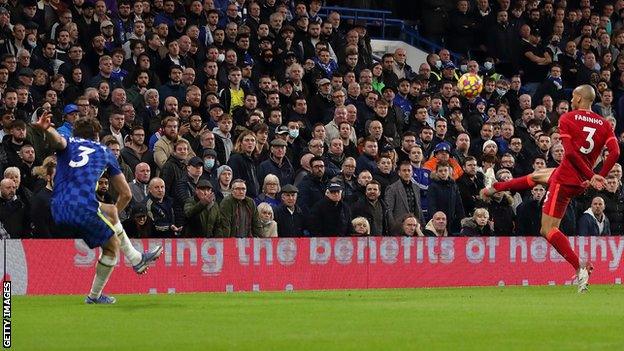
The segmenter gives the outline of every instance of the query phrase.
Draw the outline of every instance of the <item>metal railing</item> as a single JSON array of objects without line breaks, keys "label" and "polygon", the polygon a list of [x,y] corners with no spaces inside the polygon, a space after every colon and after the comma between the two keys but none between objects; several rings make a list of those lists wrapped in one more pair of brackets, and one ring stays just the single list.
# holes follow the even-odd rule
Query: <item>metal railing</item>
[{"label": "metal railing", "polygon": [[[403,20],[391,18],[392,12],[385,10],[377,10],[353,8],[333,6],[322,7],[318,15],[325,19],[333,10],[340,13],[341,20],[352,21],[356,22],[363,21],[367,26],[374,27],[380,27],[382,35],[374,39],[392,39],[401,40],[426,52],[437,52],[444,47],[437,43],[421,36],[416,26],[407,24]],[[386,28],[396,28],[400,34],[396,37],[388,38]],[[460,61],[461,55],[451,52],[452,59],[456,62]]]}]

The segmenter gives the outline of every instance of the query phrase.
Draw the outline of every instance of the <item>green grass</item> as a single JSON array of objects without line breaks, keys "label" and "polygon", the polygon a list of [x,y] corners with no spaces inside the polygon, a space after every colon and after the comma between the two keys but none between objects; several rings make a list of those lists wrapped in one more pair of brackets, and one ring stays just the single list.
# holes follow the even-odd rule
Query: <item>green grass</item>
[{"label": "green grass", "polygon": [[82,296],[13,297],[13,349],[21,350],[322,350],[624,350],[624,291],[621,286],[592,286],[589,294],[578,295],[573,286],[553,287],[513,287],[383,290],[321,291],[312,292],[148,295],[118,295],[118,304],[111,306],[84,305]]}]

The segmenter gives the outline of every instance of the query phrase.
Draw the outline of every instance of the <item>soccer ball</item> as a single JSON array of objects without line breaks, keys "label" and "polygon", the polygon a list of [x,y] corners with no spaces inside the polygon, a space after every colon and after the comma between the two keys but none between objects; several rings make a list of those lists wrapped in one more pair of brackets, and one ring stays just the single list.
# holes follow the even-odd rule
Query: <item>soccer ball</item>
[{"label": "soccer ball", "polygon": [[472,73],[466,73],[460,77],[457,86],[460,93],[461,94],[468,99],[477,97],[481,92],[483,88],[483,81],[481,77],[476,74]]}]

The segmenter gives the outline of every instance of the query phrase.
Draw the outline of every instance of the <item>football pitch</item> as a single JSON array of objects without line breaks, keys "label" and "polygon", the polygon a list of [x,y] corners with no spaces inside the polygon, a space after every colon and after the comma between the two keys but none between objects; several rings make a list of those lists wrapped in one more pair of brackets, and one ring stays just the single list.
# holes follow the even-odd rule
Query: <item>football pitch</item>
[{"label": "football pitch", "polygon": [[429,289],[320,291],[267,293],[217,293],[154,295],[117,295],[117,304],[111,306],[83,304],[84,296],[55,296],[13,297],[12,314],[13,350],[331,350],[624,350],[624,290],[622,286],[594,285],[588,294],[578,295],[574,286],[461,288]]}]

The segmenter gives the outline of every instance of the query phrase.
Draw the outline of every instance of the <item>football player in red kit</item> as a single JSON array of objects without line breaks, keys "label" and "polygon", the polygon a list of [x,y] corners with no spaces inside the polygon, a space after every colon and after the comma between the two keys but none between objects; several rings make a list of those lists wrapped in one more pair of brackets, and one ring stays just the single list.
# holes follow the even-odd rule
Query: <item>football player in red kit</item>
[{"label": "football player in red kit", "polygon": [[[573,110],[561,116],[559,122],[559,129],[565,153],[562,162],[558,167],[539,170],[531,174],[504,182],[495,183],[490,187],[483,189],[481,193],[482,197],[486,198],[499,191],[520,191],[533,188],[537,184],[548,185],[548,191],[543,202],[540,234],[546,238],[549,242],[576,270],[578,287],[578,292],[586,292],[592,267],[589,262],[581,262],[571,246],[566,236],[559,230],[559,226],[568,204],[572,198],[583,193],[589,185],[597,189],[603,189],[605,182],[605,177],[612,168],[618,159],[620,151],[617,139],[613,131],[613,127],[606,119],[592,111],[591,107],[595,98],[595,90],[589,85],[582,85],[573,90],[572,103]],[[593,169],[605,146],[608,150],[608,154],[598,174],[594,174]]]}]

